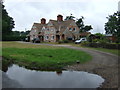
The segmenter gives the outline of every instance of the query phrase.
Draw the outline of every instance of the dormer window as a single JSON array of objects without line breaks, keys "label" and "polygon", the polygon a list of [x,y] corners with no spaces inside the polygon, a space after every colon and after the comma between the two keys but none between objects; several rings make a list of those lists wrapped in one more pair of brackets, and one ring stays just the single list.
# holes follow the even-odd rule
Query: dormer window
[{"label": "dormer window", "polygon": [[35,27],[37,26],[33,26],[33,29],[37,28]]},{"label": "dormer window", "polygon": [[72,31],[72,28],[69,28],[69,31]]},{"label": "dormer window", "polygon": [[45,30],[45,27],[43,27],[42,30]]},{"label": "dormer window", "polygon": [[77,30],[75,29],[77,28],[73,28],[73,31]]}]

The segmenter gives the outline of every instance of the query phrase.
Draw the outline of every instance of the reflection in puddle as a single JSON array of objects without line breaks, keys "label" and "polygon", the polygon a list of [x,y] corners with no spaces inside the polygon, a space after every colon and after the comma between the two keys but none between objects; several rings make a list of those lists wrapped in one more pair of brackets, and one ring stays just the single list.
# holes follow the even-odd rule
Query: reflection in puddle
[{"label": "reflection in puddle", "polygon": [[87,72],[79,71],[60,71],[56,72],[42,71],[29,70],[22,67],[16,66],[18,65],[14,65],[10,67],[9,67],[7,72],[6,73],[10,79],[16,80],[17,81],[25,88],[96,88],[100,86],[104,81],[104,79],[97,75],[88,73]]}]

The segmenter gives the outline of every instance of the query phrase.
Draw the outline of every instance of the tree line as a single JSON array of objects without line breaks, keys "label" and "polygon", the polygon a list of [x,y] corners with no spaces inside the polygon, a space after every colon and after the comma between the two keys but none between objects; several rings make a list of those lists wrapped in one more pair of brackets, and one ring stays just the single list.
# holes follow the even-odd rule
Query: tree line
[{"label": "tree line", "polygon": [[26,32],[22,31],[12,31],[13,27],[14,29],[15,23],[12,17],[9,16],[6,10],[4,4],[3,6],[3,2],[0,2],[0,5],[2,9],[2,20],[0,20],[1,23],[2,21],[2,41],[11,41],[24,40],[27,34],[29,34],[29,31],[24,31]]}]

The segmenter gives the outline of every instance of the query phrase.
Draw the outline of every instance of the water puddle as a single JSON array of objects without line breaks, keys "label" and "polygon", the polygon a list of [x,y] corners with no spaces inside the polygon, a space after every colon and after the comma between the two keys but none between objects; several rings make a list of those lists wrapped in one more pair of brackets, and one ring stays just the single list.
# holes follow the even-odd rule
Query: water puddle
[{"label": "water puddle", "polygon": [[50,71],[41,71],[29,70],[22,67],[20,67],[17,65],[14,64],[10,67],[9,67],[6,73],[7,76],[11,79],[16,81],[21,84],[23,88],[96,88],[100,86],[104,81],[104,79],[102,77],[95,74],[87,73],[89,72],[77,71],[57,71],[59,72],[52,71],[54,72]]}]

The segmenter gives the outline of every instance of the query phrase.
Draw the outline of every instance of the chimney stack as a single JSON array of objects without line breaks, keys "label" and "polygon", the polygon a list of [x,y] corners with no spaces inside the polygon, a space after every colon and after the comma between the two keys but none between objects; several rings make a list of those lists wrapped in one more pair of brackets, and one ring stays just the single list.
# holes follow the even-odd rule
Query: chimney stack
[{"label": "chimney stack", "polygon": [[46,19],[44,18],[41,19],[41,24],[46,24]]},{"label": "chimney stack", "polygon": [[62,15],[58,15],[57,17],[57,21],[63,21],[63,16]]}]

